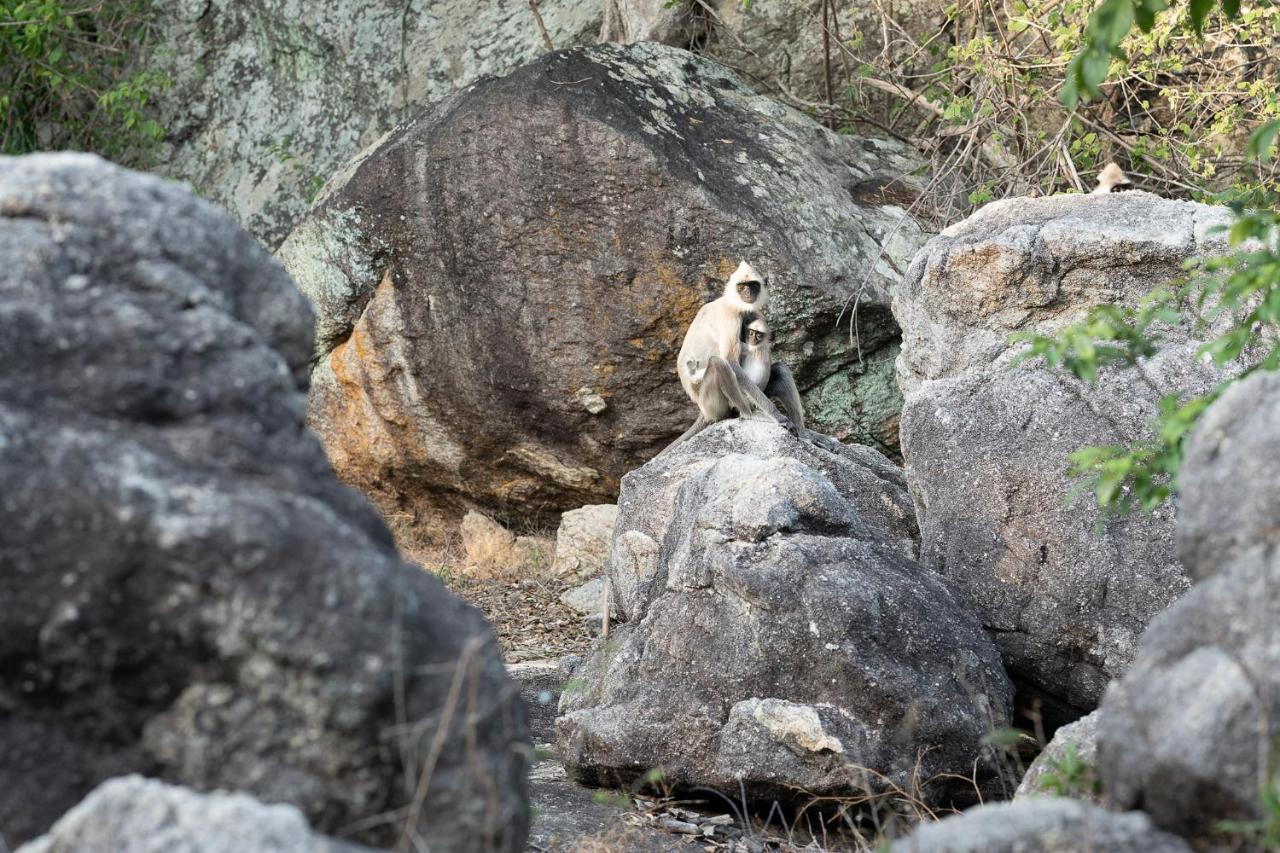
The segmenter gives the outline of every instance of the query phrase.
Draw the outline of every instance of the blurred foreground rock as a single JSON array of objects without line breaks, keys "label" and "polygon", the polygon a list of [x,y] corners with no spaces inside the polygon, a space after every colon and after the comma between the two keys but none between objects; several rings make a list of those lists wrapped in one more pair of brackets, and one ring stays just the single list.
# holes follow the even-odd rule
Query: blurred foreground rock
[{"label": "blurred foreground rock", "polygon": [[1157,830],[1141,812],[1118,814],[1073,799],[1045,797],[1014,803],[996,803],[973,808],[960,815],[922,824],[913,835],[892,845],[892,853],[1084,853],[1192,853],[1192,848],[1177,837]]},{"label": "blurred foreground rock", "polygon": [[403,562],[373,508],[333,478],[319,442],[303,425],[313,319],[304,299],[270,255],[223,214],[177,184],[126,171],[84,154],[0,158],[0,545],[0,823],[10,845],[38,834],[106,777],[140,771],[201,790],[242,790],[266,802],[293,803],[323,832],[349,831],[361,840],[387,844],[407,828],[437,850],[521,850],[527,828],[525,715],[486,623],[429,575]]},{"label": "blurred foreground rock", "polygon": [[[1185,488],[1179,541],[1188,561],[1205,580],[1151,623],[1131,670],[1109,689],[1099,714],[1099,761],[1104,790],[1110,800],[1121,807],[1142,807],[1157,825],[1191,839],[1202,849],[1240,849],[1219,822],[1276,819],[1261,808],[1262,786],[1280,787],[1276,771],[1280,696],[1280,529],[1276,525],[1275,484],[1265,480],[1280,455],[1280,375],[1256,374],[1230,389],[1209,409],[1188,442],[1181,477]],[[1229,532],[1206,522],[1211,518],[1231,527]]]},{"label": "blurred foreground rock", "polygon": [[135,775],[107,780],[56,823],[49,833],[19,848],[17,853],[357,853],[370,850],[316,835],[296,807],[281,805],[265,805],[246,795],[221,792],[205,794]]}]

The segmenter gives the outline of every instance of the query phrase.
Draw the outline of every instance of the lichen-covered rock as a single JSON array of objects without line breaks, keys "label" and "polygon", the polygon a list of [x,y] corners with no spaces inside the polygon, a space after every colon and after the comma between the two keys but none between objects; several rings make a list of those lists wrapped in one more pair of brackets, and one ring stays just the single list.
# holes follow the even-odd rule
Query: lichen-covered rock
[{"label": "lichen-covered rock", "polygon": [[1154,828],[1148,818],[1140,812],[1117,814],[1077,800],[1061,798],[1036,798],[1016,803],[995,803],[973,808],[959,815],[923,824],[909,837],[893,844],[893,853],[1082,853],[1192,853],[1192,848],[1179,838]]},{"label": "lichen-covered rock", "polygon": [[[1183,547],[1208,578],[1151,623],[1130,672],[1108,689],[1099,717],[1099,764],[1105,795],[1123,807],[1140,805],[1159,826],[1192,839],[1207,848],[1230,840],[1217,827],[1220,821],[1263,819],[1258,797],[1263,780],[1274,779],[1274,749],[1280,730],[1275,714],[1280,699],[1280,529],[1261,520],[1275,517],[1274,486],[1263,480],[1280,449],[1275,413],[1280,406],[1280,377],[1258,373],[1232,388],[1209,410],[1189,441],[1181,481],[1194,487],[1184,493],[1182,511],[1189,523],[1178,535]],[[1211,518],[1240,529],[1228,536],[1205,523]]]},{"label": "lichen-covered rock", "polygon": [[840,455],[800,443],[775,424],[736,420],[718,424],[624,478],[616,550],[630,534],[655,542],[653,576],[623,593],[628,616],[574,673],[580,687],[562,694],[556,747],[570,774],[581,781],[615,785],[661,767],[665,782],[678,788],[704,786],[751,798],[790,798],[883,790],[886,779],[906,787],[918,772],[926,799],[943,802],[973,794],[972,786],[937,774],[990,777],[983,737],[1008,721],[1011,690],[993,643],[940,580],[913,562],[901,478],[881,455],[862,447]]},{"label": "lichen-covered rock", "polygon": [[[167,174],[192,182],[210,200],[218,202],[267,246],[276,247],[309,206],[319,186],[362,149],[406,117],[485,75],[505,73],[545,51],[536,22],[525,0],[337,1],[318,6],[301,0],[263,0],[249,4],[233,0],[176,0],[152,5],[152,36],[137,48],[137,65],[169,74],[174,84],[153,100],[168,136],[157,165]],[[539,9],[556,48],[592,42],[599,32],[602,11],[599,0],[540,0]]]},{"label": "lichen-covered rock", "polygon": [[[623,42],[656,41],[687,48],[714,59],[739,72],[756,87],[791,103],[824,103],[826,98],[823,39],[823,0],[744,3],[740,0],[701,0],[695,3],[671,3],[667,0],[605,0],[606,21],[601,33],[601,40]],[[829,57],[834,96],[838,99],[859,63],[847,45],[856,39],[858,56],[871,57],[884,47],[885,15],[890,15],[893,25],[924,42],[947,21],[947,4],[938,0],[907,0],[893,5],[891,13],[873,3],[832,3]]]},{"label": "lichen-covered rock", "polygon": [[357,853],[365,848],[338,842],[313,833],[302,813],[289,805],[266,805],[245,794],[218,792],[206,794],[135,775],[115,778],[101,784],[57,822],[48,833],[20,847],[17,853],[248,853]]},{"label": "lichen-covered rock", "polygon": [[[319,350],[310,415],[340,475],[395,511],[415,514],[424,525],[474,506],[520,520],[547,521],[566,509],[614,500],[621,475],[650,457],[691,423],[696,413],[674,378],[674,358],[692,316],[744,257],[771,278],[775,294],[769,316],[781,339],[775,353],[790,364],[801,387],[827,401],[810,418],[817,428],[830,421],[870,441],[896,425],[896,406],[858,382],[887,383],[875,366],[886,363],[897,332],[887,312],[888,289],[922,239],[898,202],[912,195],[901,179],[916,163],[897,141],[836,135],[794,111],[754,94],[722,67],[675,49],[648,43],[552,53],[501,79],[485,80],[401,126],[328,187],[314,212],[292,233],[278,254],[318,309]],[[861,350],[836,319],[858,300]]]},{"label": "lichen-covered rock", "polygon": [[557,530],[553,571],[558,574],[587,578],[595,577],[602,572],[609,552],[611,538],[618,514],[616,504],[598,504],[571,510],[563,514]]},{"label": "lichen-covered rock", "polygon": [[[0,825],[11,845],[38,834],[106,777],[140,771],[202,790],[224,788],[298,806],[323,833],[350,829],[371,842],[389,841],[402,829],[379,818],[417,802],[403,817],[424,842],[440,850],[521,849],[527,827],[525,717],[485,621],[427,574],[403,562],[372,507],[333,478],[318,440],[303,426],[312,319],[305,300],[270,255],[219,211],[175,183],[128,172],[85,154],[0,158],[0,512]],[[414,796],[428,755],[431,784]],[[455,682],[468,687],[449,699]]]},{"label": "lichen-covered rock", "polygon": [[1182,278],[1187,259],[1224,251],[1223,238],[1209,229],[1230,220],[1227,210],[1132,192],[1112,195],[1015,199],[994,203],[939,235],[916,257],[893,305],[904,335],[897,376],[906,398],[901,425],[905,466],[921,525],[921,562],[942,574],[968,598],[997,639],[1014,680],[1043,694],[1068,719],[1096,706],[1107,681],[1125,671],[1148,620],[1185,592],[1190,585],[1173,549],[1173,508],[1125,517],[1104,515],[1088,492],[1069,501],[1068,455],[1084,446],[1128,443],[1144,435],[1162,393],[1209,390],[1222,376],[1196,356],[1192,322],[1167,330],[1160,354],[1131,369],[1110,370],[1092,387],[1036,363],[1014,366],[1013,332],[1051,332],[1081,318],[1096,304],[1134,305],[1154,288]]},{"label": "lichen-covered rock", "polygon": [[[1015,793],[1015,800],[1038,795],[1067,795],[1090,802],[1101,804],[1102,798],[1097,790],[1099,780],[1097,768],[1097,721],[1100,712],[1096,710],[1076,721],[1059,728],[1027,770]],[[1074,762],[1080,769],[1079,775],[1073,779],[1066,776],[1066,768],[1069,754],[1074,756]],[[1075,790],[1064,790],[1064,785],[1076,785]],[[1056,781],[1056,785],[1049,785],[1050,777]]]}]

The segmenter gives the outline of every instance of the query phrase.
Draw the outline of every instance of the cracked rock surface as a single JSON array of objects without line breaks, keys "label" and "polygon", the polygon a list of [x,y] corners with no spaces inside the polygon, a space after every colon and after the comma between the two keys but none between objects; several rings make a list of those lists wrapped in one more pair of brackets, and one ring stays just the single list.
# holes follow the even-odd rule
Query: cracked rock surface
[{"label": "cracked rock surface", "polygon": [[1200,342],[1189,323],[1165,330],[1161,352],[1133,368],[1109,370],[1091,387],[1036,362],[1015,366],[1014,332],[1054,332],[1101,304],[1133,306],[1153,289],[1182,278],[1184,260],[1225,251],[1225,239],[1210,229],[1229,220],[1229,211],[1137,192],[1098,196],[1060,196],[995,202],[939,235],[917,256],[894,300],[894,312],[904,332],[897,377],[906,399],[901,426],[905,468],[921,525],[921,563],[942,575],[975,609],[995,637],[1015,682],[1048,700],[1064,722],[1096,706],[1107,682],[1125,671],[1149,620],[1184,593],[1191,585],[1173,547],[1173,507],[1120,518],[1103,515],[1088,491],[1069,501],[1068,455],[1080,447],[1128,443],[1143,436],[1161,395],[1172,391],[1205,392],[1223,375],[1193,357]]},{"label": "cracked rock surface", "polygon": [[[971,784],[934,778],[944,772],[991,779],[982,737],[1008,723],[1011,689],[995,648],[973,617],[937,577],[912,560],[914,530],[900,473],[886,458],[866,448],[849,447],[838,453],[801,443],[774,424],[736,420],[718,424],[625,477],[609,571],[627,616],[575,671],[578,688],[562,695],[557,726],[557,751],[572,776],[586,783],[617,784],[660,766],[666,782],[677,788],[705,786],[758,799],[880,791],[885,778],[908,788],[918,768],[928,801],[945,802],[974,795]],[[647,565],[634,559],[640,538],[651,543]]]}]

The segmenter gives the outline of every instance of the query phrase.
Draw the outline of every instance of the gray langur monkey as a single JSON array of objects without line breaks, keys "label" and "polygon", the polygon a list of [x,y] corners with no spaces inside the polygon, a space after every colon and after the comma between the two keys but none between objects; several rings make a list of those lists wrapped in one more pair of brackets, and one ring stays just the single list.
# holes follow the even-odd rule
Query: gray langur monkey
[{"label": "gray langur monkey", "polygon": [[1091,194],[1102,194],[1130,190],[1135,188],[1133,183],[1122,169],[1115,162],[1109,162],[1100,172],[1098,176],[1098,184]]},{"label": "gray langur monkey", "polygon": [[763,310],[768,300],[768,282],[744,261],[730,277],[721,296],[701,308],[687,331],[677,358],[677,368],[682,386],[691,400],[699,406],[699,416],[688,430],[668,446],[668,450],[691,438],[712,423],[728,418],[734,413],[743,418],[775,421],[791,429],[791,422],[782,416],[740,365],[743,317]]},{"label": "gray langur monkey", "polygon": [[806,436],[803,409],[798,390],[790,370],[783,362],[771,360],[772,333],[763,316],[755,312],[745,316],[742,327],[742,341],[741,366],[748,376],[792,423],[798,436]]}]

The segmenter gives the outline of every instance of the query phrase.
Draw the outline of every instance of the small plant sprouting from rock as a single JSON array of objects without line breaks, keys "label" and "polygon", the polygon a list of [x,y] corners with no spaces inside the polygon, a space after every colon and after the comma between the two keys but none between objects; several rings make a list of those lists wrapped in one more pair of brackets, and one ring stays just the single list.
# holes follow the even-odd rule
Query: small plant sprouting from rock
[{"label": "small plant sprouting from rock", "polygon": [[1057,796],[1073,798],[1089,798],[1098,796],[1101,791],[1100,781],[1095,768],[1080,757],[1075,744],[1068,744],[1061,757],[1049,763],[1050,770],[1040,777],[1039,786]]},{"label": "small plant sprouting from rock", "polygon": [[94,151],[114,160],[144,165],[165,132],[149,110],[156,95],[172,86],[172,79],[162,70],[128,67],[131,48],[147,38],[149,4],[143,0],[0,0],[0,147],[0,154],[20,154],[38,150],[63,149]]},{"label": "small plant sprouting from rock", "polygon": [[1271,778],[1260,787],[1259,796],[1259,804],[1262,817],[1254,820],[1238,821],[1221,821],[1215,826],[1220,833],[1236,836],[1250,843],[1255,849],[1269,853],[1280,853],[1280,773],[1272,771]]}]

